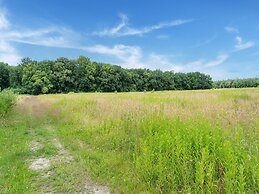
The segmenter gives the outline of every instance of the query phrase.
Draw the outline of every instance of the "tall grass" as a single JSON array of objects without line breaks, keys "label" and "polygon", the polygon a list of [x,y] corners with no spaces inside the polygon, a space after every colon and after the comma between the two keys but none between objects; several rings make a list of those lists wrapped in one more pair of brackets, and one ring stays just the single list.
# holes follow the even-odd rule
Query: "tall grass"
[{"label": "tall grass", "polygon": [[259,149],[255,138],[245,138],[242,127],[230,136],[225,133],[224,130],[198,118],[194,121],[183,121],[179,119],[171,119],[165,118],[161,120],[161,116],[151,121],[145,121],[141,127],[145,134],[141,139],[134,156],[135,170],[140,177],[140,181],[146,182],[151,190],[160,193],[180,192],[187,193],[195,192],[198,193],[259,193],[258,157]]},{"label": "tall grass", "polygon": [[[119,155],[122,159],[121,165],[117,166],[118,170],[128,174],[132,173],[135,177],[128,177],[132,182],[126,186],[132,189],[135,186],[140,183],[145,190],[152,193],[169,193],[173,192],[190,193],[259,193],[259,173],[258,162],[259,144],[255,137],[246,137],[246,135],[241,127],[230,133],[221,128],[210,123],[202,118],[196,118],[196,120],[183,120],[178,118],[172,119],[160,114],[155,114],[135,117],[125,116],[118,120],[107,120],[100,127],[89,128],[85,131],[77,130],[62,131],[64,136],[70,136],[72,142],[77,139],[85,143],[91,147],[91,152],[83,156],[94,161],[92,168],[100,169],[97,174],[109,171],[114,171],[111,164],[105,164],[106,157],[116,163]],[[113,178],[117,176],[115,188],[120,181],[121,175],[117,172],[110,174],[108,179]],[[131,172],[124,166],[129,162],[131,165]],[[128,188],[121,188],[121,192],[126,192]],[[141,191],[137,190],[132,193]],[[93,153],[97,153],[97,157]]]},{"label": "tall grass", "polygon": [[44,100],[56,99],[53,111],[59,108],[60,112],[53,121],[59,135],[68,148],[72,151],[77,160],[84,164],[90,175],[97,180],[107,184],[117,192],[122,193],[247,193],[259,193],[259,120],[258,116],[259,110],[259,94],[257,89],[245,90],[219,90],[209,91],[167,92],[115,94],[82,94],[51,96],[43,96]]},{"label": "tall grass", "polygon": [[16,95],[12,92],[8,90],[2,90],[4,91],[0,92],[0,117],[3,117],[12,107],[15,103],[16,99]]}]

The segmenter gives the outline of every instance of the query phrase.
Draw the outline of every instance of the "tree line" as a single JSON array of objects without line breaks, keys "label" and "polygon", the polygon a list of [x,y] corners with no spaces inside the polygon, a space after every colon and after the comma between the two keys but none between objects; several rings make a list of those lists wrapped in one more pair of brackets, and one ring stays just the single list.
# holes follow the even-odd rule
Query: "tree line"
[{"label": "tree line", "polygon": [[243,79],[231,79],[218,81],[214,81],[213,86],[215,88],[238,88],[255,87],[259,87],[259,78],[247,78]]},{"label": "tree line", "polygon": [[199,72],[181,73],[175,73],[172,71],[167,71],[143,69],[126,69],[119,66],[91,61],[89,58],[81,56],[73,61],[62,57],[55,60],[36,61],[29,58],[22,59],[20,64],[16,66],[11,66],[4,63],[0,63],[0,89],[11,88],[17,93],[32,94],[36,95],[40,94],[57,93],[80,92],[112,92],[145,91],[178,90],[209,89],[213,87],[213,82],[210,76]]}]

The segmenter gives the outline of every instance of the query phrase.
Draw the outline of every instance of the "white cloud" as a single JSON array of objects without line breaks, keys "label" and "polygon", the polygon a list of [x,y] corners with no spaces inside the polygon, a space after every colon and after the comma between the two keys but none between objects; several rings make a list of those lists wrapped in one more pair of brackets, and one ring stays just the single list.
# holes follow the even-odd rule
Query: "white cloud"
[{"label": "white cloud", "polygon": [[[86,46],[79,43],[82,39],[81,35],[67,28],[60,26],[49,26],[41,29],[21,28],[11,24],[6,16],[5,12],[0,12],[0,61],[6,62],[12,65],[16,65],[20,60],[22,58],[14,47],[14,43],[20,43],[43,46],[61,48],[69,48],[81,50],[92,53],[95,53],[111,57],[118,62],[117,64],[127,68],[139,68],[143,67],[150,68],[160,67],[162,69],[166,69],[171,67],[170,60],[164,56],[156,54],[151,54],[145,59],[144,59],[141,47],[121,44],[117,44],[113,46],[100,45]],[[180,25],[193,21],[191,20],[176,20],[169,22],[159,24],[138,29],[128,27],[128,19],[126,15],[120,14],[121,22],[113,28],[103,31],[100,35],[120,36],[129,35],[140,35],[162,28]]]},{"label": "white cloud", "polygon": [[223,80],[230,77],[234,77],[235,73],[232,71],[230,72],[223,69],[219,69],[213,68],[214,69],[209,69],[203,72],[210,75],[213,79],[214,80]]},{"label": "white cloud", "polygon": [[16,65],[20,61],[22,57],[19,53],[15,48],[13,43],[22,43],[34,45],[62,48],[77,48],[78,45],[75,45],[75,42],[79,42],[76,40],[79,39],[79,34],[69,29],[63,27],[57,26],[52,26],[40,29],[36,29],[16,28],[16,26],[11,26],[10,22],[6,16],[6,12],[1,10],[5,10],[0,8],[0,61],[8,63],[12,65]]},{"label": "white cloud", "polygon": [[[159,68],[162,70],[189,71],[196,71],[207,70],[218,65],[223,63],[228,58],[228,54],[221,54],[214,60],[199,60],[188,63],[187,64],[173,65],[171,58],[171,56],[162,55],[155,53],[150,54],[144,57],[142,49],[138,46],[120,44],[116,44],[113,46],[108,46],[99,44],[91,46],[85,46],[80,44],[81,36],[72,30],[58,26],[52,26],[39,29],[17,28],[11,25],[6,16],[1,11],[0,18],[0,61],[6,62],[13,65],[17,64],[20,60],[22,58],[12,43],[22,43],[42,46],[62,48],[69,48],[81,50],[92,53],[95,53],[111,57],[117,61],[117,64],[127,68],[149,68],[154,69]],[[113,28],[103,31],[102,35],[115,36],[136,35],[140,35],[162,28],[180,25],[193,21],[191,20],[177,20],[137,29],[128,27],[128,19],[126,15],[120,14],[121,20],[120,24]],[[248,44],[250,42],[243,43],[242,38],[237,38],[239,49],[243,46]]]},{"label": "white cloud", "polygon": [[238,34],[239,33],[239,29],[234,27],[228,26],[227,26],[224,28],[227,32],[232,33],[237,33]]},{"label": "white cloud", "polygon": [[[50,47],[63,48],[69,48],[76,49],[99,54],[111,56],[117,60],[119,64],[129,68],[136,68],[144,66],[141,62],[142,54],[142,49],[136,46],[116,45],[110,47],[103,45],[83,46],[79,43],[82,36],[72,30],[63,27],[57,26],[52,26],[40,29],[22,29],[20,28],[18,29],[10,25],[5,15],[0,16],[3,18],[6,24],[0,29],[0,61],[8,63],[12,65],[16,65],[22,57],[18,53],[18,52],[13,45],[13,43],[21,43],[35,45]],[[122,24],[113,29],[113,33],[115,33],[122,28],[124,24],[120,23]],[[122,19],[126,23],[127,19],[125,15],[121,15]]]},{"label": "white cloud", "polygon": [[120,22],[117,26],[111,28],[107,28],[102,31],[92,33],[94,34],[92,35],[105,36],[118,37],[122,36],[135,35],[141,35],[152,32],[152,31],[157,30],[163,28],[177,26],[185,24],[193,21],[193,19],[183,20],[182,19],[174,20],[167,22],[162,22],[158,24],[144,27],[142,28],[135,28],[129,27],[128,22],[128,17],[124,14],[120,14],[121,21]]},{"label": "white cloud", "polygon": [[[58,26],[50,26],[45,28],[37,29],[19,28],[15,28],[15,26],[11,26],[8,20],[4,14],[3,17],[8,25],[5,25],[5,29],[0,29],[1,51],[0,60],[6,62],[10,64],[15,65],[19,62],[22,57],[19,54],[17,50],[13,47],[13,43],[20,43],[43,46],[49,47],[64,48],[69,48],[87,51],[88,52],[100,54],[112,57],[116,60],[118,65],[122,65],[124,67],[131,68],[150,67],[155,65],[154,62],[160,60],[160,64],[165,65],[168,63],[164,60],[157,58],[159,56],[152,55],[144,62],[141,48],[137,46],[131,46],[127,45],[119,44],[112,46],[98,45],[88,46],[84,46],[81,44],[79,44],[81,38],[80,35],[72,30]],[[123,33],[136,34],[140,34],[144,33],[167,26],[180,25],[186,21],[177,20],[169,23],[163,23],[142,29],[142,31],[135,29],[130,28],[126,27],[128,31]],[[128,19],[126,15],[121,14],[120,16],[122,21],[119,25],[109,30],[109,33],[114,34],[120,34],[123,32],[121,30],[127,26]]]},{"label": "white cloud", "polygon": [[5,29],[9,27],[9,23],[6,17],[6,13],[4,9],[0,9],[0,29]]},{"label": "white cloud", "polygon": [[76,43],[78,38],[79,40],[79,35],[75,32],[71,30],[65,28],[55,27],[48,27],[44,29],[34,30],[24,30],[26,31],[17,32],[13,31],[13,32],[8,34],[5,38],[11,41],[15,42],[28,44],[35,45],[50,47],[65,48],[76,48],[75,41]]},{"label": "white cloud", "polygon": [[162,55],[155,53],[150,54],[146,57],[143,56],[141,48],[136,46],[118,45],[111,47],[106,46],[102,45],[96,45],[92,47],[87,47],[81,48],[86,51],[114,57],[118,60],[117,64],[127,68],[145,68],[154,69],[169,70],[173,70],[177,72],[185,72],[198,71],[205,72],[211,70],[211,68],[215,67],[225,62],[229,58],[229,54],[219,54],[216,59],[212,60],[206,60],[202,59],[194,61],[184,64],[174,64],[172,61],[172,56]]},{"label": "white cloud", "polygon": [[6,16],[6,12],[5,10],[0,8],[0,62],[4,62],[12,65],[16,65],[21,59],[21,57],[17,50],[15,48],[9,41],[4,38],[1,37],[2,35],[7,34],[9,33],[8,28],[9,30],[10,25],[8,20]]},{"label": "white cloud", "polygon": [[21,57],[16,49],[9,43],[3,40],[0,40],[0,62],[4,62],[12,65],[16,65],[21,59]]},{"label": "white cloud", "polygon": [[106,29],[100,32],[96,32],[96,35],[102,36],[109,35],[109,34],[112,35],[118,34],[121,29],[126,26],[127,26],[128,19],[127,15],[123,14],[119,14],[120,19],[121,17],[121,22],[116,26],[110,29]]},{"label": "white cloud", "polygon": [[255,44],[255,42],[251,41],[244,42],[242,38],[243,37],[237,36],[236,35],[236,40],[235,51],[238,51],[247,49],[253,47]]},{"label": "white cloud", "polygon": [[177,72],[185,72],[198,71],[205,72],[225,62],[229,58],[229,54],[219,54],[216,59],[212,60],[207,60],[201,59],[184,64],[176,64],[171,61],[173,56],[163,55],[155,53],[151,53],[146,57],[143,56],[143,53],[141,48],[137,46],[117,45],[110,47],[103,45],[96,45],[94,46],[81,48],[88,52],[96,53],[108,56],[111,56],[117,59],[117,64],[127,68],[147,68],[152,69],[169,70],[169,71],[173,70]]},{"label": "white cloud", "polygon": [[102,45],[97,45],[90,47],[83,47],[82,49],[88,52],[96,53],[106,55],[115,57],[119,60],[118,64],[128,68],[138,68],[143,67],[143,65],[141,61],[142,55],[142,51],[140,47],[134,46],[130,46],[119,44],[121,45],[115,45],[112,47],[110,47]]},{"label": "white cloud", "polygon": [[102,45],[96,45],[94,46],[81,48],[84,50],[88,52],[96,53],[104,55],[109,56],[115,57],[117,60],[117,65],[120,65],[126,68],[141,68],[158,69],[158,68],[162,70],[172,70],[173,66],[170,59],[172,56],[161,55],[156,53],[149,54],[147,57],[143,57],[143,53],[141,48],[137,46],[119,45],[115,45],[112,47],[110,47]]},{"label": "white cloud", "polygon": [[219,54],[216,59],[212,60],[209,61],[209,60],[200,59],[195,61],[189,62],[185,64],[180,65],[176,65],[174,66],[174,70],[178,72],[181,71],[185,72],[196,71],[202,71],[204,72],[211,68],[219,65],[225,62],[228,58],[229,57],[228,54]]},{"label": "white cloud", "polygon": [[172,56],[163,55],[155,53],[153,53],[149,55],[147,60],[145,62],[145,67],[151,69],[158,69],[158,66],[160,70],[172,70],[174,66],[173,65],[171,61]]},{"label": "white cloud", "polygon": [[221,54],[219,55],[218,55],[216,59],[211,61],[208,61],[202,65],[203,67],[207,68],[216,66],[221,64],[227,60],[229,56],[226,54]]}]

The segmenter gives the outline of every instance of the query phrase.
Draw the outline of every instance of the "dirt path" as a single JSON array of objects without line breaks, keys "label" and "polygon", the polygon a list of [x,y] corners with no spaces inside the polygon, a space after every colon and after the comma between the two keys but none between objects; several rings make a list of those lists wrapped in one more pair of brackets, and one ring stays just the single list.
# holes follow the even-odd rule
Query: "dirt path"
[{"label": "dirt path", "polygon": [[[103,186],[93,183],[83,169],[72,169],[75,168],[81,168],[79,164],[78,166],[72,155],[65,147],[61,142],[57,136],[54,127],[50,125],[39,124],[38,126],[31,129],[32,140],[30,144],[30,150],[32,154],[32,158],[28,160],[28,168],[37,173],[37,178],[34,180],[39,184],[39,193],[59,193],[63,191],[62,184],[60,187],[60,183],[62,183],[64,188],[69,188],[69,192],[91,193],[102,194],[110,194],[109,189],[105,186]],[[38,97],[31,96],[29,97],[24,97],[20,99],[19,108],[22,111],[26,114],[31,114],[33,119],[38,120],[43,120],[51,105],[50,102],[41,101]],[[73,184],[67,180],[80,179],[81,184]],[[73,173],[75,171],[78,173]]]}]

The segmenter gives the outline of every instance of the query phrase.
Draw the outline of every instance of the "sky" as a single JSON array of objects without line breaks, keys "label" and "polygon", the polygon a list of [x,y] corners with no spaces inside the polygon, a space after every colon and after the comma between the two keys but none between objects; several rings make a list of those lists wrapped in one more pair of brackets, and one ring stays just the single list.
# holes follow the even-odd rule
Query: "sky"
[{"label": "sky", "polygon": [[159,69],[165,71],[186,72],[199,71],[211,75],[214,80],[254,77],[259,77],[259,0],[183,0],[179,1],[173,0],[0,0],[0,61],[13,65],[17,65],[23,57],[29,57],[35,60],[51,60],[60,57],[75,59],[80,56],[85,56],[95,61],[119,65],[125,68],[140,68]]}]

